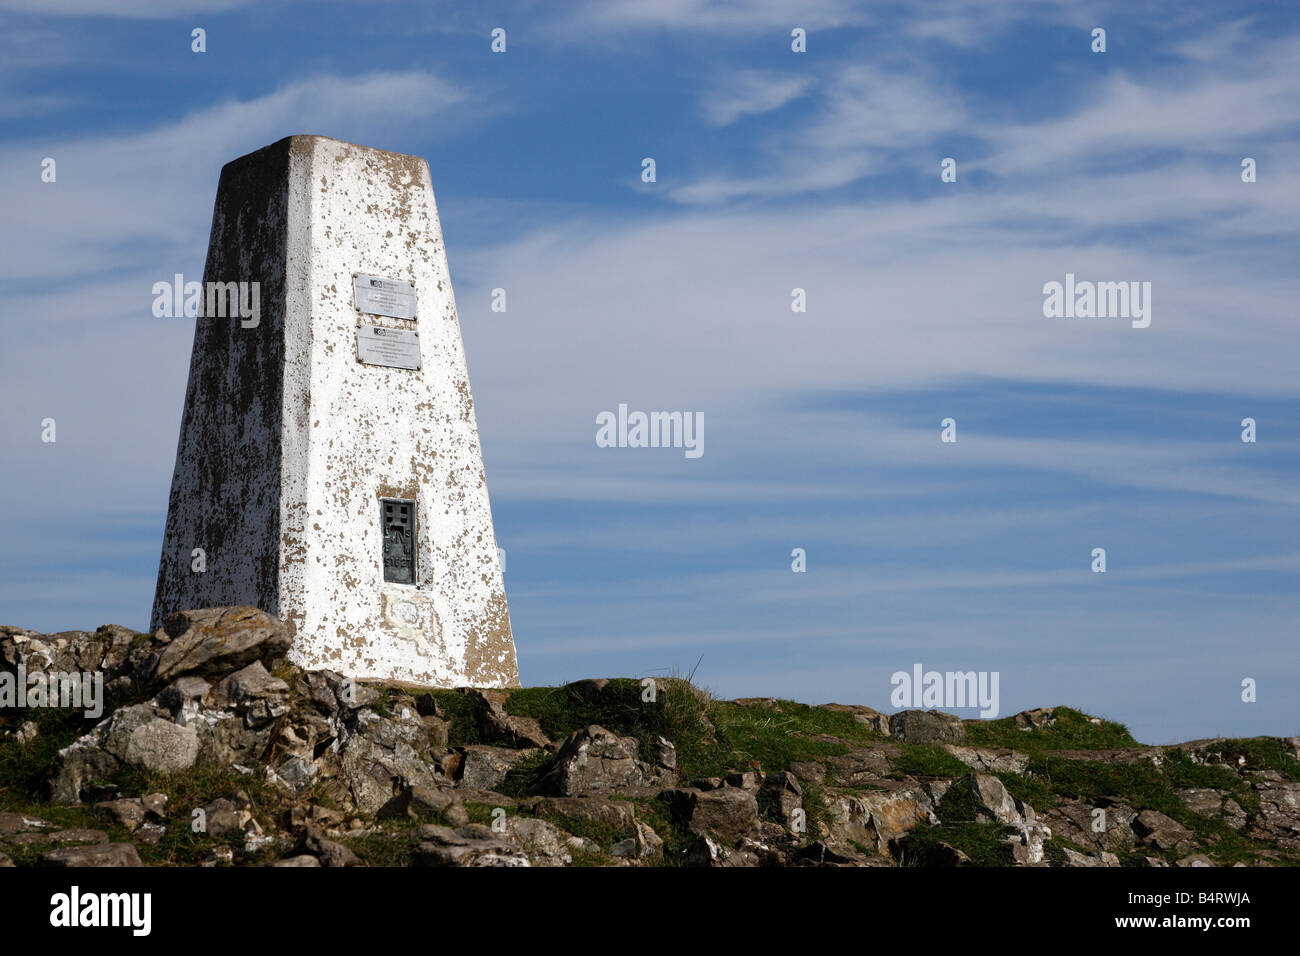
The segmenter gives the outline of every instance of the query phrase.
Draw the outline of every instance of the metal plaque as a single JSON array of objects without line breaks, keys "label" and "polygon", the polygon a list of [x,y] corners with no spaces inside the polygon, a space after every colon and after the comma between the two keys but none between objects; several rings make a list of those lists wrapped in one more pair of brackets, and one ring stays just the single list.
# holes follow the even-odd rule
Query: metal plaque
[{"label": "metal plaque", "polygon": [[416,370],[421,369],[421,363],[418,332],[408,329],[392,329],[363,324],[357,331],[357,359],[366,364]]},{"label": "metal plaque", "polygon": [[358,274],[354,278],[354,303],[356,308],[363,313],[413,320],[417,317],[416,293],[413,285],[404,281]]},{"label": "metal plaque", "polygon": [[415,501],[380,498],[381,513],[383,578],[385,582],[407,584],[415,584],[415,550],[416,540]]}]

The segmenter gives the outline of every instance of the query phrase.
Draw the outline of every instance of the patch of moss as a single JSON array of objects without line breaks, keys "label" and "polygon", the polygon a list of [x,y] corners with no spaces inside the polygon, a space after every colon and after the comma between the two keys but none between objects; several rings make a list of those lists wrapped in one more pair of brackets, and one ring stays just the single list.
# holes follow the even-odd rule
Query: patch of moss
[{"label": "patch of moss", "polygon": [[695,835],[685,827],[674,822],[670,816],[667,807],[660,801],[653,799],[637,799],[635,803],[637,816],[640,821],[650,826],[663,841],[663,864],[669,866],[678,866],[682,864],[686,852],[695,839]]},{"label": "patch of moss", "polygon": [[509,713],[535,718],[550,737],[558,740],[593,723],[621,736],[633,736],[637,741],[644,758],[661,736],[675,744],[679,768],[688,775],[704,775],[703,767],[712,766],[717,749],[714,728],[708,718],[710,703],[707,695],[681,679],[661,682],[653,701],[645,700],[640,682],[632,679],[613,679],[599,693],[589,694],[571,686],[530,688],[512,691],[505,706]]},{"label": "patch of moss", "polygon": [[1113,749],[1140,746],[1124,725],[1113,721],[1102,720],[1097,725],[1083,712],[1071,707],[1056,707],[1053,711],[1053,723],[1048,726],[1026,730],[1017,726],[1013,716],[989,721],[965,721],[968,745],[987,748],[1007,748],[1025,751]]},{"label": "patch of moss", "polygon": [[608,849],[614,842],[634,836],[632,832],[626,832],[610,823],[552,813],[543,813],[536,816],[575,836],[586,838],[596,843],[603,849]]},{"label": "patch of moss", "polygon": [[[497,805],[477,802],[465,802],[464,805],[471,823],[489,826],[493,823],[493,813]],[[508,813],[510,808],[505,808]]]},{"label": "patch of moss", "polygon": [[510,769],[503,780],[495,789],[503,795],[520,799],[533,793],[533,789],[545,774],[554,761],[553,755],[544,751],[539,750],[521,758]]},{"label": "patch of moss", "polygon": [[825,794],[821,787],[815,781],[802,781],[802,788],[803,796],[802,803],[806,817],[806,829],[803,837],[804,841],[812,839],[825,828],[829,828],[831,821],[831,816],[828,802]]},{"label": "patch of moss", "polygon": [[925,744],[902,744],[900,755],[892,761],[894,769],[892,776],[897,777],[907,776],[922,777],[962,777],[972,772],[970,768],[948,752],[937,745]]},{"label": "patch of moss", "polygon": [[1009,772],[998,772],[994,774],[1003,784],[1012,796],[1029,805],[1039,812],[1045,811],[1056,805],[1058,798],[1044,779],[1032,774],[1020,774]]},{"label": "patch of moss", "polygon": [[337,841],[350,848],[367,866],[404,867],[410,865],[415,843],[409,836],[402,832],[377,831],[355,838],[342,837]]},{"label": "patch of moss", "polygon": [[1166,752],[1161,769],[1171,786],[1180,789],[1207,788],[1243,794],[1249,793],[1250,789],[1246,782],[1237,774],[1227,767],[1219,764],[1196,763],[1187,752],[1178,750]]},{"label": "patch of moss", "polygon": [[[848,743],[879,741],[879,736],[848,714],[825,710],[790,701],[778,701],[774,706],[742,705],[731,702],[716,702],[708,714],[716,727],[718,744],[709,761],[691,775],[718,776],[735,769],[760,769],[767,772],[787,771],[791,763],[816,761],[848,752]],[[838,740],[816,740],[815,736],[831,736]]]},{"label": "patch of moss", "polygon": [[948,854],[939,844],[944,843],[963,851],[975,866],[1006,866],[1014,863],[1011,846],[1006,842],[1007,836],[1014,831],[997,823],[962,822],[922,827],[901,838],[898,843],[898,858],[901,866],[924,866],[947,865]]},{"label": "patch of moss", "polygon": [[43,796],[44,782],[59,751],[90,730],[99,721],[85,718],[79,710],[60,708],[0,709],[0,730],[15,731],[25,722],[34,722],[37,727],[37,736],[24,744],[11,735],[0,738],[0,779],[17,800],[38,800]]},{"label": "patch of moss", "polygon": [[[463,746],[489,742],[480,739],[474,707],[468,696],[456,690],[430,690],[426,696],[435,703],[444,719],[449,722],[448,737],[449,746]],[[421,713],[425,713],[425,708],[421,707]]]},{"label": "patch of moss", "polygon": [[[1287,746],[1281,740],[1274,738],[1247,738],[1220,741],[1206,747],[1206,752],[1217,756],[1231,766],[1256,770],[1271,769],[1281,774],[1289,781],[1300,781],[1300,763],[1291,754]],[[1239,763],[1242,757],[1245,761],[1244,765]]]}]

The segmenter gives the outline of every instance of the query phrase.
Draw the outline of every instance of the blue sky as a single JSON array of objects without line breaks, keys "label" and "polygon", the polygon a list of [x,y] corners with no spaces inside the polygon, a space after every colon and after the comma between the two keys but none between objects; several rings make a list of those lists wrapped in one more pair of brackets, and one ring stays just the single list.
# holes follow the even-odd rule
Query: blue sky
[{"label": "blue sky", "polygon": [[[452,268],[524,683],[690,671],[717,693],[889,705],[890,674],[912,669],[999,671],[1002,713],[1063,702],[1124,722],[1149,743],[1225,734],[1300,734],[1296,601],[1300,570],[1297,223],[1300,219],[1300,15],[1288,4],[938,2],[934,4],[675,0],[584,4],[290,3],[0,0],[0,312],[5,324],[0,360],[0,621],[45,630],[147,624],[192,338],[192,321],[151,316],[153,282],[200,275],[220,165],[290,133],[317,133],[428,158]],[[1152,322],[1044,318],[1042,286],[1065,277],[1152,282]],[[706,451],[597,448],[595,416],[618,407],[703,412]],[[1107,573],[1090,572],[1092,548],[1107,548]],[[942,158],[957,159],[957,183],[939,181]],[[956,444],[938,441],[944,417],[958,421]],[[807,29],[807,53],[790,51],[791,28]],[[1257,419],[1258,442],[1240,442],[1242,418]],[[492,288],[507,289],[508,312],[490,311]],[[207,30],[207,53],[190,52],[192,28]],[[1090,52],[1092,28],[1107,29],[1107,52]],[[791,549],[806,549],[808,572],[791,572]],[[57,420],[57,443],[40,442],[43,418]],[[792,288],[806,289],[807,313],[790,311]],[[1258,182],[1241,182],[1242,158],[1256,159]],[[40,182],[45,156],[57,160],[57,183]],[[507,30],[507,52],[488,49],[494,27]],[[640,182],[645,156],[656,159],[657,183]],[[1258,701],[1241,702],[1245,677],[1258,681]]]}]

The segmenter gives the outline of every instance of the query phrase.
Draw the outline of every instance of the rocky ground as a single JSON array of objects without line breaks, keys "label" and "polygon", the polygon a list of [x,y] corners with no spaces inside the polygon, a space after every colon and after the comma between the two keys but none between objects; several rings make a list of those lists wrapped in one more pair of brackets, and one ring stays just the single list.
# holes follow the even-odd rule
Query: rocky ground
[{"label": "rocky ground", "polygon": [[1300,863],[1300,738],[1215,739],[1161,747],[1139,746],[1122,726],[1060,706],[993,721],[965,721],[932,710],[883,715],[867,707],[832,704],[816,707],[773,699],[714,700],[684,680],[588,680],[554,688],[433,690],[350,681],[329,671],[303,671],[284,662],[290,636],[278,621],[252,608],[220,608],[179,613],[153,636],[118,627],[46,635],[0,626],[0,672],[101,672],[109,703],[98,721],[67,708],[0,709],[0,866],[253,865],[292,866],[555,866],[576,865],[801,866],[990,865],[1052,866],[1289,865]]}]

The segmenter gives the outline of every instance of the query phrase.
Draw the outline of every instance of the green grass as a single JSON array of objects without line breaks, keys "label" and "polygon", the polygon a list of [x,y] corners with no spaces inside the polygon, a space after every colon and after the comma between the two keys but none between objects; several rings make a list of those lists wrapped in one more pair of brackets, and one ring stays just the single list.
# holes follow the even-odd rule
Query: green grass
[{"label": "green grass", "polygon": [[1182,751],[1166,752],[1161,770],[1171,786],[1179,789],[1202,788],[1211,788],[1243,796],[1252,795],[1248,784],[1237,774],[1224,765],[1195,763],[1190,755]]},{"label": "green grass", "polygon": [[1039,776],[1028,774],[1019,774],[1008,772],[998,772],[994,774],[1003,784],[1012,796],[1029,805],[1040,813],[1049,809],[1055,805],[1058,799],[1057,794],[1053,792],[1048,782]]},{"label": "green grass", "polygon": [[553,755],[540,750],[520,759],[510,769],[501,783],[496,787],[496,791],[506,796],[517,798],[522,798],[531,794],[535,786],[541,779],[554,761]]},{"label": "green grass", "polygon": [[[775,708],[739,705],[728,702],[716,702],[708,713],[717,729],[718,746],[706,765],[692,775],[703,776],[720,776],[732,770],[759,769],[768,772],[787,771],[791,763],[821,760],[848,752],[850,743],[864,744],[885,739],[848,714],[817,708],[791,701],[777,701]],[[811,739],[817,735],[832,736],[845,743]]]},{"label": "green grass", "polygon": [[1275,738],[1249,738],[1220,741],[1206,747],[1206,752],[1218,756],[1233,767],[1238,766],[1238,758],[1245,757],[1246,763],[1242,769],[1273,769],[1291,781],[1300,781],[1300,762],[1295,759],[1282,741]]},{"label": "green grass", "polygon": [[343,837],[337,841],[351,849],[366,866],[388,867],[392,866],[401,867],[409,866],[416,842],[404,832],[396,831],[381,831],[354,838]]},{"label": "green grass", "polygon": [[[675,744],[679,772],[685,779],[723,775],[734,770],[761,769],[768,772],[787,770],[792,762],[816,760],[846,752],[849,744],[884,740],[850,715],[790,701],[779,701],[773,708],[710,700],[705,693],[680,680],[662,682],[655,702],[644,702],[639,681],[618,678],[591,699],[569,686],[514,690],[505,706],[508,712],[537,719],[547,734],[557,741],[593,723],[617,734],[637,738],[644,759],[660,735]],[[834,736],[845,743],[810,739],[817,735]]]},{"label": "green grass", "polygon": [[964,852],[975,866],[1007,866],[1014,862],[1011,846],[1005,840],[1012,830],[997,823],[963,822],[921,827],[898,840],[898,858],[901,866],[932,866],[941,858],[942,848],[937,844],[946,843]]},{"label": "green grass", "polygon": [[[473,703],[467,695],[455,690],[430,690],[427,695],[428,700],[435,702],[444,719],[449,723],[448,741],[450,746],[462,746],[480,744],[490,744],[495,742],[480,739],[478,724]],[[425,694],[417,702],[418,708],[422,714],[432,713],[432,709],[423,705]]]},{"label": "green grass", "polygon": [[892,776],[897,777],[907,776],[922,777],[963,777],[973,772],[968,766],[937,745],[925,744],[902,744],[900,755],[892,761],[894,769]]},{"label": "green grass", "polygon": [[589,696],[570,686],[529,688],[513,691],[505,708],[509,713],[536,718],[551,739],[562,740],[572,733],[595,723],[618,735],[635,737],[644,759],[661,736],[672,742],[677,750],[678,765],[686,774],[697,775],[700,768],[711,764],[711,757],[717,748],[715,730],[708,718],[711,703],[705,693],[680,680],[661,681],[654,701],[643,701],[641,683],[632,679],[614,679],[597,694]]},{"label": "green grass", "polygon": [[[493,804],[474,802],[465,802],[464,805],[471,823],[490,826],[493,819],[492,815],[497,806]],[[511,808],[504,808],[508,814]]]},{"label": "green grass", "polygon": [[1076,709],[1068,707],[1057,707],[1053,711],[1054,721],[1051,726],[1028,730],[1019,729],[1013,716],[990,721],[966,721],[967,745],[986,748],[1007,748],[1025,751],[1111,749],[1140,746],[1123,724],[1104,720],[1099,724],[1093,724],[1087,715]]},{"label": "green grass", "polygon": [[24,722],[32,721],[38,726],[38,736],[30,742],[21,743],[11,736],[0,738],[0,780],[13,799],[20,801],[39,800],[44,794],[44,782],[59,751],[90,730],[98,721],[83,718],[81,711],[58,708],[33,708],[0,711],[0,730],[16,731]]},{"label": "green grass", "polygon": [[636,836],[633,832],[618,827],[610,823],[552,813],[543,813],[536,816],[573,835],[591,840],[606,851],[614,842]]}]

